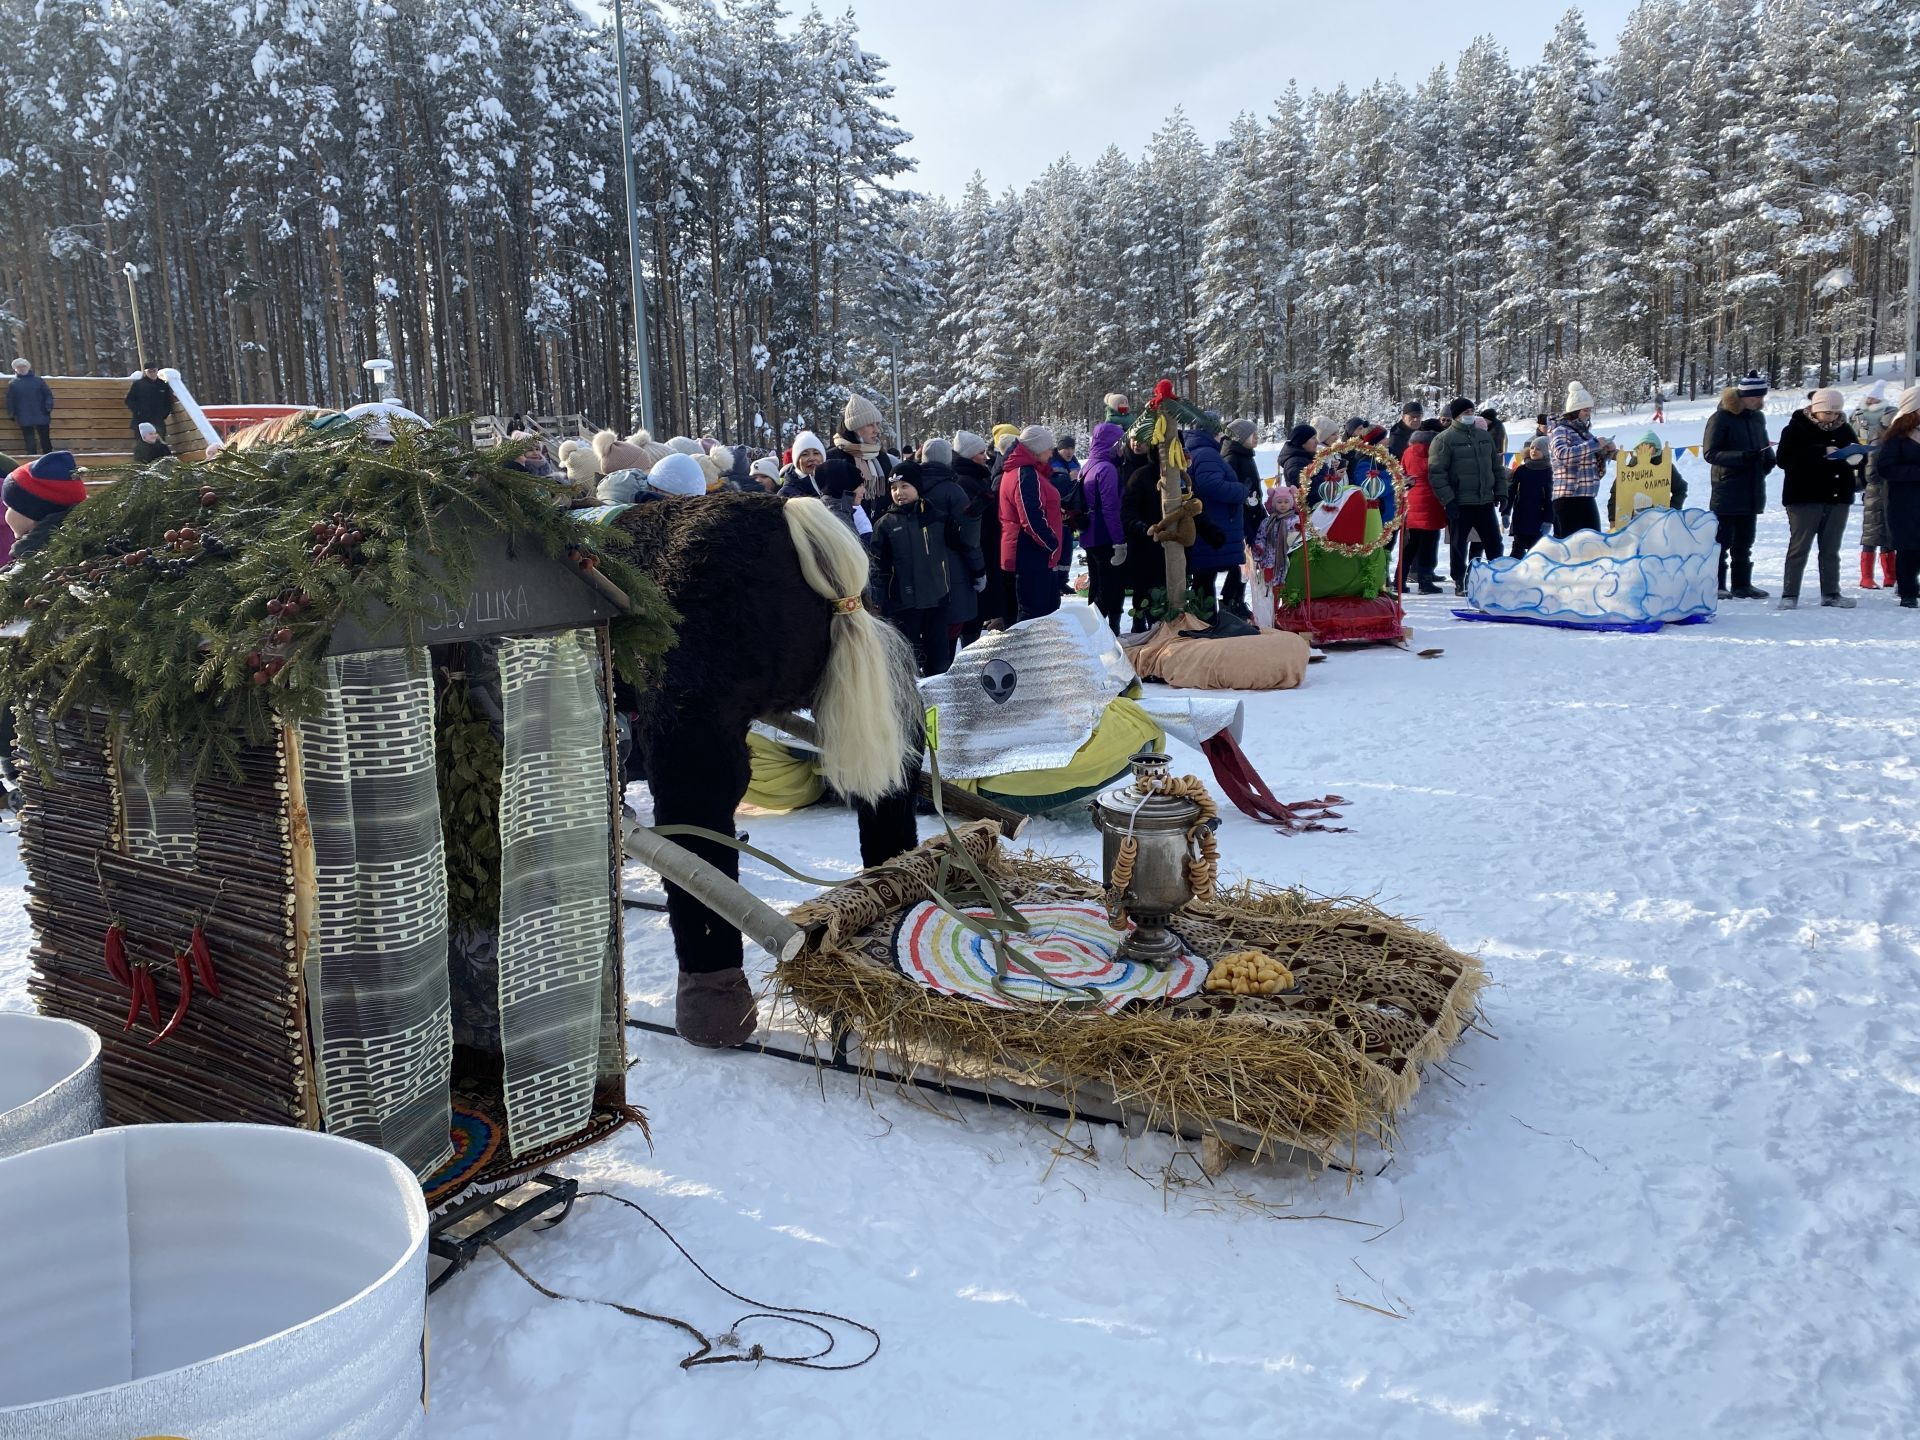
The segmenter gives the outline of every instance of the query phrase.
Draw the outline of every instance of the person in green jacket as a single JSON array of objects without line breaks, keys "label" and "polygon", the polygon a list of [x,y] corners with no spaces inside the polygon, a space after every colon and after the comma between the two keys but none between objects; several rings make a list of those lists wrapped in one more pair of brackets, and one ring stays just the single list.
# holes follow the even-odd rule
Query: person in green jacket
[{"label": "person in green jacket", "polygon": [[1464,595],[1470,545],[1477,539],[1489,557],[1502,555],[1503,545],[1497,507],[1508,495],[1508,480],[1492,435],[1474,411],[1474,401],[1463,397],[1454,399],[1447,408],[1452,423],[1430,442],[1428,457],[1428,483],[1447,514],[1450,568],[1456,596]]}]

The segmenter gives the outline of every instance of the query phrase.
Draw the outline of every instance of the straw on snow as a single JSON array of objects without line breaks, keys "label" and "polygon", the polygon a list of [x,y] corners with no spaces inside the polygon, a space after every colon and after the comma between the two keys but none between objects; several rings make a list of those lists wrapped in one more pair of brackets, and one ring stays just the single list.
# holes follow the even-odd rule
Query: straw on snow
[{"label": "straw on snow", "polygon": [[[878,1050],[947,1074],[990,1068],[1006,1079],[1052,1090],[1071,1103],[1086,1085],[1102,1083],[1122,1107],[1177,1130],[1194,1129],[1268,1153],[1293,1145],[1329,1160],[1364,1137],[1389,1142],[1395,1115],[1418,1089],[1420,1067],[1447,1054],[1469,1021],[1485,977],[1478,961],[1363,901],[1325,898],[1245,883],[1187,908],[1176,927],[1205,959],[1248,946],[1269,950],[1296,971],[1301,994],[1255,1000],[1208,996],[1168,1005],[1133,1003],[1113,1015],[1059,1002],[1003,1009],[931,991],[873,957],[861,942],[891,933],[901,911],[926,897],[947,838],[942,836],[801,906],[788,917],[808,931],[808,943],[775,973],[811,1026],[824,1033],[851,1033],[870,1055]],[[1004,852],[991,822],[961,826],[956,835],[1009,903],[1099,897],[1099,888],[1062,860]]]}]

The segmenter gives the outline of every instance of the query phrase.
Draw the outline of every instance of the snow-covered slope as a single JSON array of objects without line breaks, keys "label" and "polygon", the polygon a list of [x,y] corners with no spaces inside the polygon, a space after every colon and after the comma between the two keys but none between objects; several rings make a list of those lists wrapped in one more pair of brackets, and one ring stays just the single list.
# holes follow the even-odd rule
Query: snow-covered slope
[{"label": "snow-covered slope", "polygon": [[[1646,638],[1453,623],[1447,596],[1410,606],[1417,645],[1446,647],[1436,661],[1383,650],[1333,656],[1297,692],[1248,696],[1247,750],[1282,798],[1340,792],[1351,833],[1282,839],[1230,811],[1220,841],[1227,868],[1324,891],[1370,893],[1484,955],[1495,978],[1485,1023],[1406,1114],[1392,1166],[1356,1182],[1236,1170],[1210,1186],[1170,1142],[965,1108],[945,1117],[889,1092],[866,1097],[843,1077],[633,1032],[632,1092],[652,1116],[654,1151],[630,1133],[562,1167],[643,1202],[721,1279],[753,1298],[851,1314],[883,1332],[880,1357],[850,1375],[740,1366],[680,1373],[685,1336],[602,1309],[547,1301],[489,1257],[430,1303],[435,1437],[848,1436],[1510,1436],[1908,1436],[1920,1411],[1916,1142],[1920,1129],[1920,912],[1911,857],[1920,834],[1919,616],[1873,593],[1852,613],[1725,602],[1716,623]],[[508,1243],[543,1284],[683,1316],[718,1335],[748,1307],[710,1290],[638,1216],[590,1199],[559,1229]],[[743,821],[758,843],[815,872],[856,865],[851,817],[817,811]],[[630,911],[635,1013],[672,994],[663,917]],[[26,930],[15,902],[0,933],[0,1006],[23,1008]],[[1777,506],[1761,521],[1759,583],[1776,590],[1785,524]],[[1097,856],[1091,831],[1068,820],[1034,826],[1040,847]],[[807,892],[754,866],[753,887],[785,904]],[[811,1343],[791,1326],[743,1330],[778,1351]]]}]

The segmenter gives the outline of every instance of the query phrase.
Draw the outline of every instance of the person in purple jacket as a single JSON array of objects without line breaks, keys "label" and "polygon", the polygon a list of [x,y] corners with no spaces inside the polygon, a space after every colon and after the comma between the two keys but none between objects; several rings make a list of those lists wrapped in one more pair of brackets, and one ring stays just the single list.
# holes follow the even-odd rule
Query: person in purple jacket
[{"label": "person in purple jacket", "polygon": [[1121,515],[1122,493],[1118,465],[1125,432],[1118,423],[1102,422],[1093,428],[1080,480],[1086,511],[1083,539],[1088,561],[1088,599],[1117,635],[1121,616],[1125,604],[1127,545]]}]

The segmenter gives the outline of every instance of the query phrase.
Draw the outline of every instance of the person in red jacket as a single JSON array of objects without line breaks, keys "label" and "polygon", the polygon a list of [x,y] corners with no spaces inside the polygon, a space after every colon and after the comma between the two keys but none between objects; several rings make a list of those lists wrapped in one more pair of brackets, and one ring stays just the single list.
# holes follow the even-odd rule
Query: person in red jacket
[{"label": "person in red jacket", "polygon": [[1060,492],[1050,479],[1050,460],[1056,444],[1052,430],[1032,424],[1020,432],[1017,442],[1006,455],[999,479],[1000,558],[1003,571],[1013,575],[1020,622],[1058,611],[1061,595],[1053,568],[1062,553],[1063,518]]},{"label": "person in red jacket", "polygon": [[1399,587],[1404,594],[1409,571],[1416,582],[1420,594],[1440,594],[1437,571],[1439,533],[1446,529],[1446,514],[1428,480],[1429,445],[1442,426],[1437,417],[1423,419],[1409,438],[1400,460],[1408,481],[1405,537]]}]

